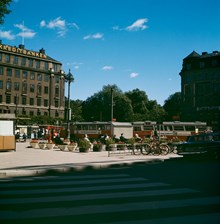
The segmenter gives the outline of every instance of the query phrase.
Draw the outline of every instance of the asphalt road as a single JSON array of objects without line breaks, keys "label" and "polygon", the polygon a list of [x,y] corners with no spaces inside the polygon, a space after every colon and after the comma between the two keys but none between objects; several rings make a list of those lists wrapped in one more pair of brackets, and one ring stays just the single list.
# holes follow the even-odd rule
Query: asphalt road
[{"label": "asphalt road", "polygon": [[114,165],[105,169],[96,169],[88,168],[80,171],[76,170],[66,173],[50,172],[45,175],[28,177],[13,177],[5,178],[0,180],[0,223],[54,223],[124,223],[129,224],[152,223],[161,223],[166,224],[179,223],[211,223],[219,223],[220,219],[220,190],[219,171],[220,165],[219,161],[193,160],[174,159],[156,163],[138,163],[131,165]]}]

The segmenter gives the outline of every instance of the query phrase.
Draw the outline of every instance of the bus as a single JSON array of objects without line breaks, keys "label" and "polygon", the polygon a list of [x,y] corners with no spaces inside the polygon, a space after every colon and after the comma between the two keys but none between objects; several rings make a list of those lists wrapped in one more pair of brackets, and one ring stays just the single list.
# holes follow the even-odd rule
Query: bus
[{"label": "bus", "polygon": [[70,134],[76,138],[83,138],[87,134],[89,138],[93,139],[97,139],[101,137],[106,135],[110,136],[114,136],[118,138],[120,137],[121,133],[123,133],[124,137],[127,138],[132,138],[133,136],[133,128],[131,123],[129,122],[104,122],[97,121],[93,122],[75,122],[70,124]]},{"label": "bus", "polygon": [[202,133],[207,131],[211,131],[211,127],[207,127],[207,123],[198,121],[192,122],[183,122],[177,121],[163,122],[159,123],[155,121],[144,121],[140,122],[132,122],[134,133],[134,135],[137,134],[142,138],[149,137],[156,131],[160,137],[164,136],[169,139],[176,138],[180,139],[181,140],[186,140],[187,136],[194,134],[197,134]]}]

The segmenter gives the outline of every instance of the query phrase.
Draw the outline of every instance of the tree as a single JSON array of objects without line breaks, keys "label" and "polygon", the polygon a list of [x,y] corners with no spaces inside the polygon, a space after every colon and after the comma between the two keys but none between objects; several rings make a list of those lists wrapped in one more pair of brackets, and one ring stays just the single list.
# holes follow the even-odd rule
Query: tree
[{"label": "tree", "polygon": [[0,3],[0,24],[3,24],[4,23],[4,19],[5,15],[10,13],[12,11],[8,9],[8,7],[12,1],[13,0],[1,0]]},{"label": "tree", "polygon": [[169,120],[180,120],[181,110],[182,99],[181,92],[177,92],[169,96],[167,100],[165,100],[165,103],[163,107],[165,110],[167,114],[166,115],[166,119]]},{"label": "tree", "polygon": [[82,107],[83,116],[84,120],[89,121],[110,121],[111,119],[111,90],[113,90],[113,97],[114,105],[113,109],[114,113],[114,117],[118,121],[126,121],[130,120],[133,113],[131,102],[116,85],[106,85],[108,86],[104,86],[102,90],[92,96],[88,98],[83,102]]}]

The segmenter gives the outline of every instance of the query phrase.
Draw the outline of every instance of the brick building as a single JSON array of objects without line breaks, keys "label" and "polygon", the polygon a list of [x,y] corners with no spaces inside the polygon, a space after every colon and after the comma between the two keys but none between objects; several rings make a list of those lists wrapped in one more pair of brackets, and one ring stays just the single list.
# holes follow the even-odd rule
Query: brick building
[{"label": "brick building", "polygon": [[0,41],[0,113],[14,113],[18,115],[37,116],[41,115],[64,118],[65,96],[65,81],[61,63],[45,54],[45,50],[40,48],[39,52],[25,49],[24,45],[19,45],[18,47],[6,45]]},{"label": "brick building", "polygon": [[183,102],[182,107],[182,120],[189,121],[205,121],[215,129],[220,130],[220,66],[220,52],[214,51],[211,53],[203,52],[201,55],[194,51],[183,59],[182,69],[180,73],[181,79],[181,90]]}]

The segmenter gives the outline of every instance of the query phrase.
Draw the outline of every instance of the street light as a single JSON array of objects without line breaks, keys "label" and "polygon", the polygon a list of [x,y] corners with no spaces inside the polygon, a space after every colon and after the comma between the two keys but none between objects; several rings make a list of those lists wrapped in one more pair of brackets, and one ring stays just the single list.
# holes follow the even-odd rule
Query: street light
[{"label": "street light", "polygon": [[49,73],[49,109],[48,107],[49,114],[49,118],[51,118],[51,105],[52,91],[52,78],[54,75],[54,69],[52,68],[50,68]]},{"label": "street light", "polygon": [[70,137],[70,125],[71,115],[70,100],[70,86],[71,82],[74,82],[74,78],[70,71],[70,68],[68,74],[65,75],[65,80],[68,84],[68,102],[67,117],[67,138],[69,141]]}]

